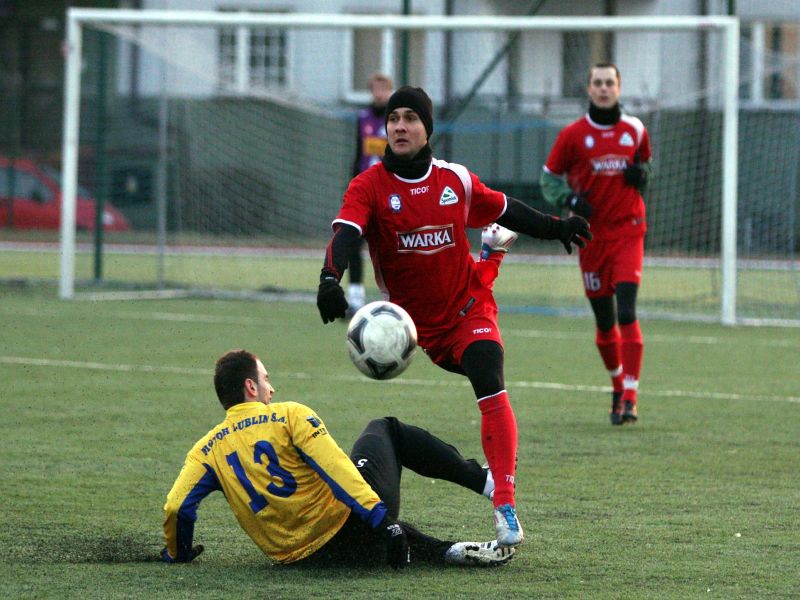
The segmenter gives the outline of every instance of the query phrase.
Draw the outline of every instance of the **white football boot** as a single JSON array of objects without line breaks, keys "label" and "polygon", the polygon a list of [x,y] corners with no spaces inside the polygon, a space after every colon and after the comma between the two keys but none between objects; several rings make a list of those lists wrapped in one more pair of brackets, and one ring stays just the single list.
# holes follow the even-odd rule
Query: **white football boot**
[{"label": "white football boot", "polygon": [[500,546],[496,540],[485,542],[459,542],[455,543],[446,551],[445,560],[446,564],[457,565],[488,567],[499,566],[508,562],[513,558],[516,550],[512,547],[508,547]]}]

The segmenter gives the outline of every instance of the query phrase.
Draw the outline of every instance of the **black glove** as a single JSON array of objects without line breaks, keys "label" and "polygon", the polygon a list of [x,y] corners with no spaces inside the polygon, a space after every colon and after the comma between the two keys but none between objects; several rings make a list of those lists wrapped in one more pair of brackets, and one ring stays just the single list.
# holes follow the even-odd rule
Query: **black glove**
[{"label": "black glove", "polygon": [[591,206],[586,199],[586,192],[581,193],[574,193],[567,196],[564,201],[564,205],[575,214],[588,219],[591,217],[593,210]]},{"label": "black glove", "polygon": [[559,234],[558,238],[564,246],[568,253],[572,254],[572,243],[581,248],[586,248],[586,240],[591,240],[593,236],[589,230],[590,225],[582,216],[572,216],[568,218],[561,220],[559,224]]},{"label": "black glove", "polygon": [[640,161],[638,153],[634,157],[634,162],[627,165],[623,173],[624,182],[628,185],[641,190],[647,183],[647,174]]},{"label": "black glove", "polygon": [[387,564],[396,569],[401,569],[410,563],[410,554],[407,536],[400,524],[393,520],[387,515],[378,527],[386,543],[387,555]]},{"label": "black glove", "polygon": [[634,163],[627,165],[623,173],[624,180],[627,185],[638,188],[643,185],[646,179],[646,174],[640,163]]},{"label": "black glove", "polygon": [[320,280],[317,297],[317,306],[321,316],[323,323],[333,322],[336,318],[345,318],[345,312],[348,306],[343,289],[342,289],[336,276],[332,273],[323,270]]},{"label": "black glove", "polygon": [[180,557],[174,559],[170,556],[166,547],[163,548],[161,552],[161,557],[163,562],[170,563],[175,563],[190,562],[200,555],[204,550],[204,545],[198,544],[193,547],[189,556],[185,558],[181,559]]}]

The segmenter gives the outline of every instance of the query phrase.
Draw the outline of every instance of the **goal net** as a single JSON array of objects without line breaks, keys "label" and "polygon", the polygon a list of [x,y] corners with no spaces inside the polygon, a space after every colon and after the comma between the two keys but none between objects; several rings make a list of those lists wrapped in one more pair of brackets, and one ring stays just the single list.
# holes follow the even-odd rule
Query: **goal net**
[{"label": "goal net", "polygon": [[[621,67],[624,109],[641,118],[649,130],[654,151],[655,179],[645,197],[649,227],[639,311],[647,315],[743,322],[763,319],[800,320],[800,278],[795,254],[799,133],[798,114],[738,109],[739,24],[731,18],[628,18],[386,17],[266,13],[135,11],[70,9],[65,108],[64,174],[65,212],[62,222],[61,295],[152,293],[293,298],[312,298],[331,224],[354,168],[356,108],[368,103],[367,76],[379,70],[428,90],[436,107],[434,155],[467,166],[490,185],[543,210],[557,211],[543,203],[537,184],[542,165],[559,129],[586,111],[586,75],[592,62],[611,59]],[[576,260],[555,243],[521,239],[504,262],[496,287],[498,303],[511,311],[587,311]],[[125,214],[131,230],[90,234],[75,230],[73,197],[78,183]],[[368,296],[378,296],[367,266]]]}]

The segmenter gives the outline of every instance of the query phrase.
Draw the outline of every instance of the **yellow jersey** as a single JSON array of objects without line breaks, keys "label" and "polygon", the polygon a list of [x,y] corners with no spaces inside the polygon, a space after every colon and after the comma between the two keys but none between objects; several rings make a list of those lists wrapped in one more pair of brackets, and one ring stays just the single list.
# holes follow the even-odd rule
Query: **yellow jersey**
[{"label": "yellow jersey", "polygon": [[353,511],[373,527],[377,527],[386,515],[386,507],[329,433],[323,421],[308,407],[296,402],[271,403],[245,402],[227,409],[225,420],[202,437],[187,454],[184,466],[167,497],[165,507],[164,533],[167,551],[172,559],[190,554],[198,504],[211,492],[221,489],[242,528],[267,556],[278,562],[287,563],[301,559],[315,552],[334,536]]}]

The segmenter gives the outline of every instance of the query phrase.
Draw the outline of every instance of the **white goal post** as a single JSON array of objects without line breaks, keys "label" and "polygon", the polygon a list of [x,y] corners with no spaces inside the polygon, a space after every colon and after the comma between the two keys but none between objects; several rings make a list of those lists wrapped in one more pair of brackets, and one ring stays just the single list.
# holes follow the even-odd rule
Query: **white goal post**
[{"label": "white goal post", "polygon": [[675,31],[680,32],[709,31],[721,34],[719,103],[721,107],[721,232],[719,241],[721,282],[719,316],[723,324],[737,323],[737,173],[739,57],[739,22],[737,18],[721,16],[639,17],[517,17],[489,16],[380,16],[335,14],[261,13],[96,9],[70,8],[67,12],[67,39],[62,168],[63,190],[60,260],[61,259],[59,297],[67,299],[75,296],[75,258],[76,250],[75,217],[78,182],[78,161],[82,66],[82,48],[85,27],[112,26],[256,26],[289,27],[296,29],[358,29],[416,31],[454,31],[555,32],[559,31],[600,32]]}]

